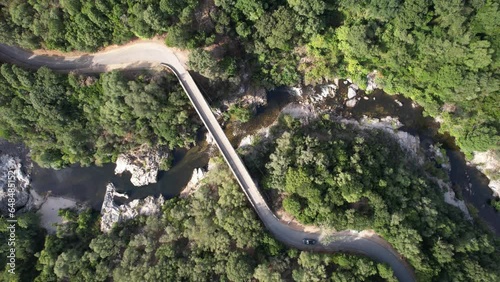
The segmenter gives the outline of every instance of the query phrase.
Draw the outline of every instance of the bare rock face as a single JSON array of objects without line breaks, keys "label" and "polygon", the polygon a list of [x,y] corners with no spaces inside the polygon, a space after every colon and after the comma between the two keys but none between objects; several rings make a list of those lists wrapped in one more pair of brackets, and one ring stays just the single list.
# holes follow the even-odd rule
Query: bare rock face
[{"label": "bare rock face", "polygon": [[352,99],[352,98],[356,97],[357,93],[355,88],[353,87],[349,87],[348,90],[348,99]]},{"label": "bare rock face", "polygon": [[471,163],[476,166],[478,170],[485,174],[490,180],[489,185],[488,185],[493,192],[495,196],[500,196],[500,155],[492,150],[488,151],[482,152],[474,152],[474,157]]},{"label": "bare rock face", "polygon": [[185,198],[189,196],[194,193],[197,189],[201,180],[205,177],[206,173],[202,168],[195,168],[192,175],[191,179],[183,190],[182,192],[181,190],[180,196],[181,198]]},{"label": "bare rock face", "polygon": [[156,183],[159,166],[162,160],[168,156],[166,153],[163,153],[158,150],[149,148],[146,146],[142,146],[138,149],[126,154],[120,154],[117,159],[116,162],[115,174],[120,174],[128,170],[132,174],[131,181],[134,186],[143,186],[152,183]]},{"label": "bare rock face", "polygon": [[109,232],[113,227],[117,223],[132,219],[140,215],[154,215],[159,213],[164,202],[164,198],[160,195],[157,199],[152,196],[149,196],[142,200],[137,199],[127,204],[121,205],[117,205],[113,202],[115,197],[124,197],[128,198],[128,196],[117,192],[115,186],[111,183],[109,183],[106,188],[106,192],[101,210],[101,225],[100,227],[102,232]]},{"label": "bare rock face", "polygon": [[304,102],[307,104],[313,104],[321,102],[327,98],[328,97],[335,97],[338,88],[336,84],[323,84],[325,85],[320,85],[314,88],[308,88],[304,89],[307,91],[302,90],[302,93],[307,93],[307,100]]},{"label": "bare rock face", "polygon": [[378,86],[375,81],[375,79],[377,75],[377,70],[374,70],[366,76],[367,80],[367,84],[366,91],[372,91],[377,88],[378,88]]},{"label": "bare rock face", "polygon": [[[30,182],[29,176],[24,173],[21,168],[22,168],[21,162],[19,158],[8,155],[1,155],[0,158],[0,213],[3,215],[9,215],[9,203],[18,211],[24,212],[33,209],[35,205],[34,199],[30,192],[29,186]],[[15,200],[8,200],[13,199]]]},{"label": "bare rock face", "polygon": [[246,93],[241,99],[243,105],[248,105],[263,106],[267,104],[267,95],[265,89],[261,88],[250,88]]},{"label": "bare rock face", "polygon": [[357,90],[358,92],[359,88],[356,84],[351,84],[348,86],[348,90],[347,95],[348,99],[346,102],[346,106],[351,108],[355,106],[359,100],[355,99],[357,95]]}]

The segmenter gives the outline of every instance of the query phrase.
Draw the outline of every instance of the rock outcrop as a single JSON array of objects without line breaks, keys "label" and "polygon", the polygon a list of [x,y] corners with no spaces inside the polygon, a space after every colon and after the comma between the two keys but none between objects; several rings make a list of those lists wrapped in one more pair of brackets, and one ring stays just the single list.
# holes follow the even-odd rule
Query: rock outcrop
[{"label": "rock outcrop", "polygon": [[207,143],[207,144],[212,145],[216,145],[216,144],[215,140],[210,132],[206,132],[205,139]]},{"label": "rock outcrop", "polygon": [[237,104],[246,108],[253,108],[261,106],[265,106],[267,103],[267,94],[264,88],[251,87],[247,90],[242,86],[239,94],[245,94],[243,95],[239,95],[235,96],[228,100],[224,101],[224,107],[229,108],[232,106]]},{"label": "rock outcrop", "polygon": [[492,151],[480,152],[474,152],[474,159],[469,163],[476,165],[477,169],[484,173],[488,177],[490,181],[489,186],[492,190],[495,196],[500,196],[500,155],[491,150]]},{"label": "rock outcrop", "polygon": [[366,91],[372,91],[377,88],[378,88],[378,86],[375,81],[377,74],[377,70],[374,70],[366,76],[367,80],[367,84]]},{"label": "rock outcrop", "polygon": [[[410,134],[404,131],[396,130],[402,127],[402,123],[396,118],[388,116],[381,119],[365,117],[358,122],[358,121],[347,119],[341,119],[340,121],[347,124],[352,124],[357,126],[362,129],[366,129],[370,130],[375,129],[379,129],[384,131],[391,135],[399,144],[402,149],[406,152],[408,157],[410,157],[420,165],[423,165],[425,160],[425,152],[421,149],[419,137]],[[445,202],[460,209],[468,220],[472,219],[464,201],[458,200],[450,184],[442,180],[432,176],[428,177],[435,181],[441,189],[444,195]],[[440,163],[441,167],[448,172],[450,168],[449,159],[438,148],[431,145],[428,150],[434,160]]]},{"label": "rock outcrop", "polygon": [[14,198],[13,204],[16,211],[21,212],[29,211],[35,207],[35,200],[33,196],[30,192],[30,187],[29,189],[30,181],[29,176],[22,171],[22,165],[19,158],[8,155],[1,155],[0,158],[0,213],[3,215],[9,215],[9,198]]},{"label": "rock outcrop", "polygon": [[466,219],[471,220],[472,220],[472,218],[464,201],[462,200],[458,200],[454,192],[449,184],[440,179],[434,178],[434,179],[444,193],[444,201],[448,204],[452,205],[458,208],[463,212]]},{"label": "rock outcrop", "polygon": [[150,196],[140,200],[138,199],[134,200],[127,204],[121,205],[117,205],[113,202],[115,197],[128,197],[125,195],[117,192],[115,187],[111,182],[107,185],[101,212],[102,217],[100,227],[102,232],[108,232],[113,228],[114,224],[122,222],[136,217],[139,215],[154,215],[160,212],[165,200],[161,195],[157,198]]},{"label": "rock outcrop", "polygon": [[152,183],[156,183],[160,164],[163,159],[168,157],[168,153],[164,153],[159,150],[150,148],[146,146],[142,146],[138,149],[126,154],[120,154],[117,159],[116,162],[115,174],[120,174],[126,171],[131,172],[131,181],[134,186],[143,186]]},{"label": "rock outcrop", "polygon": [[321,102],[327,98],[328,97],[335,97],[338,87],[336,84],[323,84],[325,85],[320,85],[313,88],[309,86],[306,90],[301,92],[305,93],[304,92],[308,94],[307,99],[306,104],[313,104]]},{"label": "rock outcrop", "polygon": [[362,129],[380,129],[386,132],[391,135],[408,154],[413,157],[421,164],[423,164],[423,159],[422,154],[419,154],[420,146],[420,140],[418,136],[414,136],[404,131],[396,130],[402,126],[401,122],[396,118],[388,116],[384,118],[379,119],[375,118],[368,118],[366,116],[359,121],[348,119],[341,119],[340,121],[347,124],[353,124],[357,126]]},{"label": "rock outcrop", "polygon": [[180,196],[181,198],[185,198],[189,196],[195,192],[199,187],[198,183],[199,184],[201,180],[205,177],[206,173],[202,168],[195,168],[193,171],[192,176],[190,180],[184,189],[181,191]]}]

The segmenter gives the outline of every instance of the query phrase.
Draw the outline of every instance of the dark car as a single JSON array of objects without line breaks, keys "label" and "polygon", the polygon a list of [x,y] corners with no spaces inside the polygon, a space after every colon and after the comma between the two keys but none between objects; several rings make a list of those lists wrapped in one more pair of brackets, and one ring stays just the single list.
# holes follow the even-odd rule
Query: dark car
[{"label": "dark car", "polygon": [[303,241],[304,244],[307,245],[312,245],[316,244],[316,240],[312,239],[304,238]]}]

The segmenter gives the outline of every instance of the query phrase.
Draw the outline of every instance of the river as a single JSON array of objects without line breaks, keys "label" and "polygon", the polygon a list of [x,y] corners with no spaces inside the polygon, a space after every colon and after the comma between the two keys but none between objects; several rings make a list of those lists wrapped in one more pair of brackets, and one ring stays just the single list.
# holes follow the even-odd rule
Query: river
[{"label": "river", "polygon": [[[399,95],[390,96],[379,90],[375,90],[372,94],[368,95],[368,100],[360,99],[354,108],[348,108],[343,105],[342,100],[348,88],[343,83],[339,83],[341,95],[324,100],[321,106],[331,108],[337,115],[349,118],[360,119],[366,116],[374,118],[382,118],[388,116],[397,117],[403,125],[403,130],[420,137],[422,146],[428,146],[439,141],[447,151],[451,166],[450,177],[457,195],[475,208],[480,216],[495,233],[500,234],[500,215],[488,203],[493,197],[486,177],[476,169],[467,165],[464,155],[458,151],[453,139],[449,136],[438,133],[439,124],[429,117],[424,117],[422,108],[414,105],[412,101]],[[130,173],[125,173],[120,176],[114,174],[115,164],[106,164],[101,167],[96,166],[82,167],[77,165],[59,170],[40,168],[35,164],[32,171],[32,186],[39,194],[45,194],[50,191],[51,196],[59,196],[73,199],[81,203],[85,202],[96,210],[100,210],[108,182],[113,182],[119,192],[124,192],[130,196],[128,200],[116,198],[118,205],[136,199],[144,198],[149,195],[157,196],[161,194],[168,198],[176,197],[190,180],[193,169],[206,166],[209,158],[206,143],[199,138],[199,145],[188,150],[184,149],[177,149],[173,151],[174,156],[173,167],[168,171],[160,171],[157,183],[141,187],[134,187],[130,182]],[[279,88],[268,92],[268,104],[263,107],[259,107],[255,116],[249,122],[238,128],[227,126],[225,130],[232,144],[236,146],[243,137],[263,127],[269,126],[278,116],[282,108],[297,98],[284,88]]]}]

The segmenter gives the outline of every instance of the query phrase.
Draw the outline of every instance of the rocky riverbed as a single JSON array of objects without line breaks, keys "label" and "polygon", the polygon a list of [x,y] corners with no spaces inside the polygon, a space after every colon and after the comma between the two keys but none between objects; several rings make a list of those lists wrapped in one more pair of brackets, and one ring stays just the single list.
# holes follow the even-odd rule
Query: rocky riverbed
[{"label": "rocky riverbed", "polygon": [[35,208],[37,204],[37,200],[30,190],[30,178],[22,164],[20,158],[5,154],[0,156],[0,211],[2,215],[6,216],[10,214],[9,208],[13,207],[18,212],[24,212],[29,211]]},{"label": "rocky riverbed", "polygon": [[488,151],[484,152],[474,152],[474,158],[469,162],[474,165],[483,173],[488,177],[490,181],[488,186],[492,189],[493,192],[496,197],[500,197],[500,153],[492,151]]},{"label": "rocky riverbed", "polygon": [[164,203],[164,197],[161,195],[157,198],[150,196],[140,200],[138,199],[134,200],[128,204],[118,205],[114,202],[115,197],[127,197],[127,195],[117,192],[113,183],[109,183],[107,186],[103,204],[101,210],[101,223],[100,227],[102,232],[109,232],[116,223],[118,223],[135,218],[139,215],[153,215],[157,214],[161,211],[161,207]]},{"label": "rocky riverbed", "polygon": [[66,208],[72,208],[77,206],[77,202],[73,200],[60,197],[54,197],[49,195],[41,196],[31,188],[31,183],[29,169],[22,161],[20,157],[5,154],[0,156],[0,211],[3,216],[10,216],[9,203],[13,204],[17,214],[32,211],[36,211],[40,216],[40,222],[42,227],[46,229],[49,233],[53,233],[56,229],[54,224],[61,223],[62,219],[58,214],[58,210]]}]

